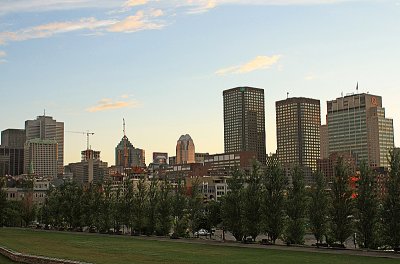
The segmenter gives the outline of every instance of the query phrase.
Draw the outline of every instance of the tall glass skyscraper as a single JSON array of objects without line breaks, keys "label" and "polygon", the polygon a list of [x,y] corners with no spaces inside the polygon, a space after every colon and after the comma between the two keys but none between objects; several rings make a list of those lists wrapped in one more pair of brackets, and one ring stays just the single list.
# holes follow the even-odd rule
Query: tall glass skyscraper
[{"label": "tall glass skyscraper", "polygon": [[393,120],[385,117],[385,110],[382,106],[382,97],[374,95],[362,93],[338,98],[327,102],[327,119],[329,143],[329,153],[338,152],[349,152],[355,156],[358,164],[364,159],[372,167],[388,167],[388,163],[387,156],[390,150],[394,148],[394,143]]},{"label": "tall glass skyscraper", "polygon": [[300,165],[305,171],[306,180],[310,183],[311,181],[311,172],[316,170],[317,165],[317,161],[320,157],[320,128],[321,124],[320,101],[318,100],[306,98],[287,98],[289,99],[278,101],[276,103],[276,120],[277,142],[277,153],[278,159],[284,166],[289,167],[296,165]]},{"label": "tall glass skyscraper", "polygon": [[245,87],[238,87],[223,91],[224,119],[224,144],[225,152],[249,151],[253,151],[257,153],[257,158],[262,164],[266,164],[266,146],[265,121],[264,90],[259,88]]}]

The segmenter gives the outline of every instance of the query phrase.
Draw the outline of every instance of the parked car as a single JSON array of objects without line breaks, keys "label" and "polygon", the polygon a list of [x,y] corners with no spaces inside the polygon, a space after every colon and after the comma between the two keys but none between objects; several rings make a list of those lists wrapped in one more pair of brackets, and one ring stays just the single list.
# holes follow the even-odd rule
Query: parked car
[{"label": "parked car", "polygon": [[206,230],[204,229],[201,229],[194,233],[195,236],[207,236],[211,234]]}]

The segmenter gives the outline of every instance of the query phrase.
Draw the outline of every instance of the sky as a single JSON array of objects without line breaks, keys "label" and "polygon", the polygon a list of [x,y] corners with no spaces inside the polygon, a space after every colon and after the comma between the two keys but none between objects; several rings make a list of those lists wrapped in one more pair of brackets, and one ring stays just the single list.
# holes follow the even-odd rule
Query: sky
[{"label": "sky", "polygon": [[123,136],[122,119],[126,120],[126,133],[133,146],[146,150],[146,163],[151,162],[152,152],[168,152],[170,156],[175,155],[176,142],[182,134],[190,134],[198,152],[220,153],[224,152],[223,139],[223,90],[240,86],[251,86],[265,89],[267,153],[276,152],[275,101],[285,99],[288,92],[290,97],[309,97],[321,100],[321,121],[325,124],[326,102],[356,91],[358,81],[360,91],[382,96],[387,117],[394,119],[395,143],[400,135],[400,74],[400,0],[160,0],[0,0],[0,130],[11,128],[24,128],[24,120],[32,120],[43,113],[65,123],[65,143],[64,164],[80,161],[80,151],[86,148],[86,135],[66,131],[95,132],[90,138],[91,148],[101,151],[102,160],[115,164],[115,147]]}]

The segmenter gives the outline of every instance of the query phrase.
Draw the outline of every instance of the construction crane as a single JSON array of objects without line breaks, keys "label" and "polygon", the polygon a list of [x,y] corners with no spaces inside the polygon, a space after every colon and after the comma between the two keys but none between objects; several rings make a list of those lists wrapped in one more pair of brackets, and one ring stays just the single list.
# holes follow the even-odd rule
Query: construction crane
[{"label": "construction crane", "polygon": [[90,148],[89,141],[89,137],[90,135],[94,135],[96,133],[87,131],[86,132],[76,131],[65,131],[69,133],[74,133],[86,135],[87,137],[87,150],[91,149]]}]

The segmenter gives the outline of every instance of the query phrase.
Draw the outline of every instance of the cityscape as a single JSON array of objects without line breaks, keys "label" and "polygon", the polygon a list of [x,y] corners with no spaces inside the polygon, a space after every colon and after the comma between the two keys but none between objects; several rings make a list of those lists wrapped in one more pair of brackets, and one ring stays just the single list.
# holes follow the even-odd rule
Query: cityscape
[{"label": "cityscape", "polygon": [[[366,0],[232,1],[192,0],[188,1],[112,0],[20,0],[0,3],[0,86],[3,96],[0,121],[0,263],[54,263],[48,257],[64,263],[79,261],[85,263],[141,263],[164,262],[221,263],[223,254],[228,260],[251,263],[272,258],[272,263],[289,263],[298,250],[305,254],[297,263],[306,263],[310,258],[319,263],[345,262],[364,263],[360,256],[369,257],[370,263],[390,263],[400,258],[400,151],[397,143],[400,127],[397,97],[400,81],[398,74],[400,8],[397,0],[381,3]],[[273,256],[268,249],[277,250],[279,257]],[[193,253],[189,257],[181,247]]]}]

